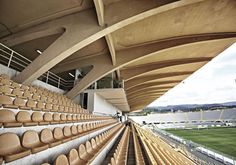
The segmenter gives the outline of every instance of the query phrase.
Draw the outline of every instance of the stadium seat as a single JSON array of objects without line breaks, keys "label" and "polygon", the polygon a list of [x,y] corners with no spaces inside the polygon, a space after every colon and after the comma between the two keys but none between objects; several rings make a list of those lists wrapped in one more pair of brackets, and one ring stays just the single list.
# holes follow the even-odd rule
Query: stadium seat
[{"label": "stadium seat", "polygon": [[58,113],[54,113],[53,116],[53,122],[52,120],[51,124],[56,124],[60,123],[61,117],[60,119],[60,114]]},{"label": "stadium seat", "polygon": [[53,118],[52,119],[52,114],[47,112],[45,114],[44,112],[43,119],[45,124],[48,124],[52,122]]},{"label": "stadium seat", "polygon": [[50,129],[46,128],[47,129],[43,129],[40,133],[40,140],[44,143],[49,145],[49,147],[53,147],[58,145],[62,143],[60,142],[62,141],[54,139],[52,131]]},{"label": "stadium seat", "polygon": [[22,126],[22,123],[17,121],[15,116],[14,112],[11,111],[6,109],[2,109],[1,111],[0,109],[0,121],[1,125],[3,125],[5,127],[18,127]]},{"label": "stadium seat", "polygon": [[44,125],[48,123],[46,122],[44,122],[42,113],[38,112],[33,112],[32,115],[32,121],[36,122],[40,125]]},{"label": "stadium seat", "polygon": [[26,149],[21,146],[20,140],[18,136],[14,133],[5,133],[0,135],[0,155],[5,161],[6,162],[10,162],[15,160],[26,156],[31,154],[29,153],[31,153],[29,149]]},{"label": "stadium seat", "polygon": [[89,162],[89,161],[92,157],[93,156],[89,154],[86,150],[86,148],[84,144],[80,144],[79,147],[78,151],[79,153],[79,157],[83,160],[87,162]]},{"label": "stadium seat", "polygon": [[2,106],[7,108],[9,106],[13,105],[13,101],[10,96],[2,95],[0,95],[0,105],[2,105]]},{"label": "stadium seat", "polygon": [[71,140],[73,135],[72,136],[71,130],[69,126],[65,126],[63,129],[63,133],[65,138],[63,141],[63,142],[67,142],[67,141]]},{"label": "stadium seat", "polygon": [[54,165],[69,165],[69,162],[66,156],[62,154],[60,155],[59,155],[56,159],[54,163]]},{"label": "stadium seat", "polygon": [[31,149],[31,152],[34,153],[35,153],[48,149],[48,145],[41,142],[39,138],[39,136],[37,132],[32,130],[29,130],[25,132],[22,137],[22,145],[26,148]]},{"label": "stadium seat", "polygon": [[76,149],[71,149],[68,155],[69,164],[72,165],[86,164],[86,161],[85,161],[81,159],[80,158],[78,153]]},{"label": "stadium seat", "polygon": [[53,129],[53,135],[56,140],[61,140],[59,141],[63,142],[63,140],[68,140],[66,139],[65,138],[63,134],[62,128],[58,127],[57,127]]},{"label": "stadium seat", "polygon": [[19,111],[17,114],[16,119],[18,122],[23,123],[23,126],[35,126],[39,123],[36,122],[31,120],[31,116],[29,112],[25,111]]},{"label": "stadium seat", "polygon": [[71,132],[73,136],[72,135],[72,139],[74,139],[78,137],[79,135],[79,133],[76,126],[74,125],[72,125],[71,128]]}]

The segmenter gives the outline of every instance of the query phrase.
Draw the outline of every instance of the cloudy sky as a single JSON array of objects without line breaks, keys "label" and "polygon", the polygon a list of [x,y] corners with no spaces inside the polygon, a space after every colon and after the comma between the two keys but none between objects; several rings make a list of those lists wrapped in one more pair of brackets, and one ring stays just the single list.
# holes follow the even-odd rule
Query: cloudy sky
[{"label": "cloudy sky", "polygon": [[193,74],[186,79],[181,83],[174,88],[170,90],[161,97],[148,106],[164,106],[168,105],[189,104],[214,103],[219,103],[223,102],[236,101],[236,43],[235,43],[203,67]]}]

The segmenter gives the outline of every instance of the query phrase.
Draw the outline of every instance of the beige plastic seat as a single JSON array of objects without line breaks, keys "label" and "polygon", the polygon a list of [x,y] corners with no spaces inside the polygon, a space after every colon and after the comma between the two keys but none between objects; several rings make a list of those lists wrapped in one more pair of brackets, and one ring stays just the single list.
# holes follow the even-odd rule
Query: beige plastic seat
[{"label": "beige plastic seat", "polygon": [[31,109],[36,108],[36,102],[33,100],[29,99],[26,103],[26,106],[25,107],[21,107],[22,109],[26,109],[30,110]]},{"label": "beige plastic seat", "polygon": [[77,129],[80,134],[84,133],[83,132],[83,128],[82,127],[83,124],[79,124],[78,126],[77,124]]},{"label": "beige plastic seat", "polygon": [[0,135],[0,156],[6,161],[4,162],[9,162],[13,161],[17,159],[19,159],[28,155],[30,155],[30,150],[23,148],[21,145],[19,137],[14,133],[5,133]]},{"label": "beige plastic seat", "polygon": [[54,113],[53,116],[53,122],[52,120],[51,124],[56,124],[60,123],[60,114],[56,113]]},{"label": "beige plastic seat", "polygon": [[43,129],[40,133],[40,139],[43,143],[48,144],[50,148],[58,145],[62,143],[60,142],[62,141],[54,139],[52,131],[50,129],[46,128],[47,129]]},{"label": "beige plastic seat", "polygon": [[72,135],[72,139],[74,139],[78,138],[79,134],[79,133],[76,126],[74,125],[72,126],[71,127],[71,132],[73,136]]},{"label": "beige plastic seat", "polygon": [[2,109],[1,111],[0,109],[0,121],[1,125],[3,125],[5,127],[18,127],[22,126],[22,123],[21,123],[17,121],[16,120],[14,112],[11,111],[6,109]]},{"label": "beige plastic seat", "polygon": [[34,110],[43,111],[47,110],[45,108],[45,104],[43,102],[39,101],[36,103],[36,107],[34,108],[32,109]]},{"label": "beige plastic seat", "polygon": [[49,123],[47,122],[45,122],[43,118],[43,114],[39,112],[33,112],[32,115],[32,121],[35,122],[36,122],[40,125],[45,125]]},{"label": "beige plastic seat", "polygon": [[54,112],[58,112],[59,106],[55,104],[53,104],[52,109],[51,111]]},{"label": "beige plastic seat", "polygon": [[59,140],[63,142],[64,138],[64,136],[62,128],[58,127],[57,127],[53,129],[53,133],[54,139]]},{"label": "beige plastic seat", "polygon": [[17,83],[13,81],[12,82],[11,86],[14,88],[20,88],[20,84]]},{"label": "beige plastic seat", "polygon": [[31,99],[32,99],[32,95],[30,91],[27,90],[23,92],[22,98]]},{"label": "beige plastic seat", "polygon": [[45,107],[45,111],[51,111],[53,106],[51,103],[46,103]]},{"label": "beige plastic seat", "polygon": [[88,131],[87,126],[87,124],[83,124],[82,126],[83,132],[87,132]]},{"label": "beige plastic seat", "polygon": [[79,150],[78,154],[79,152],[79,157],[83,160],[89,162],[92,157],[92,154],[91,156],[88,152],[87,154],[86,148],[84,144],[80,144],[79,147],[78,152]]},{"label": "beige plastic seat", "polygon": [[47,100],[47,96],[43,95],[40,96],[40,101],[42,102],[46,102]]},{"label": "beige plastic seat", "polygon": [[69,126],[65,126],[63,129],[64,139],[63,138],[63,143],[67,142],[71,140],[73,135],[72,136],[71,130]]},{"label": "beige plastic seat", "polygon": [[65,106],[64,108],[64,112],[67,113],[69,112],[69,108]]},{"label": "beige plastic seat", "polygon": [[7,107],[13,105],[13,101],[10,96],[2,95],[0,95],[0,105],[4,106],[2,107]]},{"label": "beige plastic seat", "polygon": [[60,123],[65,123],[67,120],[66,114],[61,114],[60,117]]},{"label": "beige plastic seat", "polygon": [[32,130],[29,130],[27,131],[23,134],[22,141],[23,148],[24,147],[30,149],[31,149],[32,154],[33,153],[37,153],[44,150],[48,149],[48,145],[41,142],[39,138],[39,136],[37,132]]},{"label": "beige plastic seat", "polygon": [[64,154],[62,154],[58,156],[54,162],[54,165],[69,165],[69,162],[67,158]]},{"label": "beige plastic seat", "polygon": [[60,105],[59,108],[58,112],[64,112],[64,106]]},{"label": "beige plastic seat", "polygon": [[95,139],[93,137],[91,140],[91,145],[94,151],[98,152],[100,148],[97,144]]},{"label": "beige plastic seat", "polygon": [[22,97],[23,93],[23,92],[20,88],[16,88],[14,89],[13,89],[12,93],[13,95],[18,97]]},{"label": "beige plastic seat", "polygon": [[7,78],[0,76],[0,85],[4,86],[3,85],[11,86],[12,82],[9,78]]},{"label": "beige plastic seat", "polygon": [[29,88],[27,85],[21,84],[20,89],[24,91],[27,91]]},{"label": "beige plastic seat", "polygon": [[68,155],[69,164],[72,165],[81,165],[79,164],[83,165],[87,163],[88,162],[81,159],[80,158],[76,149],[71,149]]},{"label": "beige plastic seat", "polygon": [[0,94],[10,96],[14,96],[12,93],[12,88],[9,87],[11,86],[9,86],[3,85],[5,86],[0,86]]},{"label": "beige plastic seat", "polygon": [[73,122],[77,122],[77,115],[75,114],[72,115],[72,120]]},{"label": "beige plastic seat", "polygon": [[32,100],[39,101],[40,100],[40,96],[36,93],[34,93],[32,97]]},{"label": "beige plastic seat", "polygon": [[18,108],[25,107],[26,104],[24,99],[17,97],[16,97],[13,102],[13,105],[16,107],[20,107]]},{"label": "beige plastic seat", "polygon": [[67,123],[71,123],[72,121],[72,115],[68,114],[67,117]]},{"label": "beige plastic seat", "polygon": [[50,124],[52,121],[53,120],[52,115],[51,113],[46,112],[45,114],[44,112],[43,119],[45,124]]},{"label": "beige plastic seat", "polygon": [[16,120],[21,123],[23,123],[24,126],[36,126],[38,123],[31,120],[31,116],[29,112],[25,111],[19,111],[16,116]]},{"label": "beige plastic seat", "polygon": [[85,144],[87,153],[88,153],[93,156],[96,155],[96,151],[94,150],[93,149],[91,144],[90,141],[86,141],[86,143]]}]

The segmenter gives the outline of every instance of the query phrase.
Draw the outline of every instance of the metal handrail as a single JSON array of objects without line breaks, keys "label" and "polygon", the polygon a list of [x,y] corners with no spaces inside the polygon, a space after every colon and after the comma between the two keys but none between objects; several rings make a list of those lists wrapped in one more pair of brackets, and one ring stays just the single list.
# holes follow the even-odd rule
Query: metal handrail
[{"label": "metal handrail", "polygon": [[[32,61],[28,59],[19,53],[13,50],[5,45],[1,43],[0,44],[0,56],[9,61],[7,62],[0,62],[2,63],[8,67],[13,66],[12,64],[15,63],[14,68],[16,68],[20,71],[21,71],[28,66]],[[45,78],[45,81],[48,85],[50,81],[58,85],[57,86],[59,89],[60,87],[69,88],[74,86],[74,81],[72,80],[66,80],[55,74],[49,71],[45,72],[47,73],[42,74],[39,78]],[[22,68],[24,68],[23,69],[19,69]]]}]

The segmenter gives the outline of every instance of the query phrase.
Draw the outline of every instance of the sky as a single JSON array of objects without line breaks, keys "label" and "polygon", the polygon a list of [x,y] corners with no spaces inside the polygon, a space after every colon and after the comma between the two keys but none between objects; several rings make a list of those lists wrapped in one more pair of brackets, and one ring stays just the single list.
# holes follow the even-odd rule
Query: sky
[{"label": "sky", "polygon": [[236,101],[236,43],[235,43],[213,59],[193,74],[172,89],[167,92],[162,96],[149,105],[149,107],[154,106],[165,106],[169,105],[190,104],[221,103],[225,102]]}]

